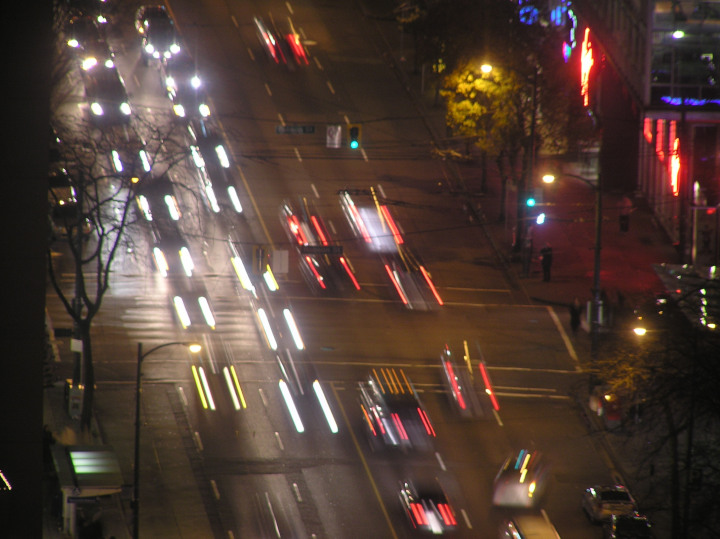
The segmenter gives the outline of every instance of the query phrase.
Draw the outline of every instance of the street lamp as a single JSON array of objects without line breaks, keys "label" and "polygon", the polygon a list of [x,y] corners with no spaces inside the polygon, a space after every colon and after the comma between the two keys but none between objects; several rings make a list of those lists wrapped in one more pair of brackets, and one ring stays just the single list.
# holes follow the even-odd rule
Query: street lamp
[{"label": "street lamp", "polygon": [[139,472],[140,450],[140,416],[142,385],[141,382],[141,369],[142,361],[149,355],[162,348],[177,345],[186,346],[190,352],[196,354],[200,352],[202,348],[201,344],[188,342],[171,342],[158,345],[144,353],[143,352],[142,342],[138,342],[136,384],[135,423],[134,456],[134,473],[132,505],[133,519],[133,539],[139,539]]},{"label": "street lamp", "polygon": [[[602,232],[602,194],[601,181],[602,175],[598,175],[597,183],[578,175],[563,172],[563,176],[574,178],[582,181],[593,189],[595,193],[595,234],[594,257],[594,265],[592,290],[591,331],[591,354],[593,359],[596,359],[599,345],[600,318],[602,303],[601,295],[600,278],[601,246]],[[542,178],[543,182],[549,184],[554,182],[555,176],[551,174],[545,174]]]}]

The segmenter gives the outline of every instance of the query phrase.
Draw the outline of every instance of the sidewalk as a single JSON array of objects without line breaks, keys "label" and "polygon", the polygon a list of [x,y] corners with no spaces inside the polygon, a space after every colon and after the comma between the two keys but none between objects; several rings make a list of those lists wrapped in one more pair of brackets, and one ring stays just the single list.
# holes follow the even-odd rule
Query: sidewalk
[{"label": "sidewalk", "polygon": [[[593,294],[596,224],[595,214],[596,192],[592,184],[557,171],[555,184],[543,188],[543,202],[534,210],[546,212],[547,219],[543,225],[533,225],[533,253],[529,274],[525,275],[518,256],[512,252],[512,219],[500,220],[502,185],[493,163],[488,163],[488,172],[483,190],[480,162],[476,160],[449,162],[449,168],[455,172],[455,185],[451,186],[460,206],[467,205],[475,210],[477,220],[487,231],[508,268],[510,278],[519,283],[532,303],[553,306],[566,331],[571,336],[569,307],[576,297],[585,308]],[[610,315],[610,326],[600,335],[601,341],[613,338],[630,329],[626,324],[634,307],[666,288],[652,269],[652,264],[665,262],[678,263],[678,253],[654,218],[640,195],[635,193],[603,192],[602,197],[601,245],[599,279],[606,315]],[[663,462],[641,462],[648,439],[652,436],[651,421],[643,417],[618,429],[608,430],[601,419],[589,409],[588,389],[585,385],[576,398],[578,407],[587,417],[590,437],[609,454],[620,480],[626,483],[639,501],[641,509],[649,515],[658,538],[669,537],[669,522],[661,507],[666,502],[660,470]],[[420,96],[420,78],[408,72],[411,62],[402,63],[396,54],[396,64],[436,135],[436,140],[442,141],[446,132],[444,110],[441,102],[435,107],[434,89],[425,82],[425,94]],[[571,340],[583,367],[591,361],[591,345],[584,309],[581,329]],[[538,251],[547,244],[552,247],[553,257],[550,281],[544,282]],[[621,231],[619,220],[622,198],[626,193],[634,205],[628,232]],[[515,215],[516,195],[509,189],[505,213],[510,217]],[[455,149],[461,155],[466,150],[459,142]],[[543,171],[540,162],[536,167],[538,177]],[[405,57],[411,57],[411,51],[405,51]]]},{"label": "sidewalk", "polygon": [[[176,421],[176,410],[181,406],[179,398],[171,385],[144,383],[143,388],[143,419],[141,440],[140,483],[140,537],[181,537],[208,538],[214,536],[187,449],[192,444],[190,432]],[[122,493],[99,499],[95,504],[80,504],[76,506],[78,518],[78,537],[127,539],[131,536],[132,522],[131,504],[133,475],[134,423],[135,384],[105,384],[96,393],[94,424],[90,431],[83,433],[80,429],[79,421],[71,419],[66,410],[63,382],[61,381],[44,390],[44,420],[58,445],[110,445],[116,454],[123,476]],[[56,481],[50,477],[45,482],[44,503],[44,538],[66,538],[71,536],[62,532],[62,502],[56,494],[59,488]]]}]

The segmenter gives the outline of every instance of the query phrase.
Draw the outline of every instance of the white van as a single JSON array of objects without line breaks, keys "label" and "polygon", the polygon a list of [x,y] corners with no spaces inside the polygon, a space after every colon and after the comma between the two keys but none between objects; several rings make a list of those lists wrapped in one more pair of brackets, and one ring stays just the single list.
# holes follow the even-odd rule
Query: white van
[{"label": "white van", "polygon": [[518,515],[506,521],[500,532],[500,539],[561,539],[555,528],[547,517],[544,511],[542,515]]}]

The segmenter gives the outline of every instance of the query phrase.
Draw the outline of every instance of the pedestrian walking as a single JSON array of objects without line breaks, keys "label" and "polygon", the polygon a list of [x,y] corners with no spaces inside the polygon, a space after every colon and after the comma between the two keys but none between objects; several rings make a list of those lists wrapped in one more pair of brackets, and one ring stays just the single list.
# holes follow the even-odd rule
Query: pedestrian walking
[{"label": "pedestrian walking", "polygon": [[576,335],[581,322],[582,305],[577,297],[575,297],[573,303],[569,306],[570,316],[570,324],[573,335]]},{"label": "pedestrian walking", "polygon": [[620,212],[619,217],[620,231],[625,232],[629,231],[630,214],[634,211],[633,203],[627,195],[624,195],[620,202]]},{"label": "pedestrian walking", "polygon": [[543,274],[543,281],[547,282],[550,281],[551,275],[552,260],[553,260],[552,248],[549,243],[546,243],[544,247],[540,251],[541,263]]}]

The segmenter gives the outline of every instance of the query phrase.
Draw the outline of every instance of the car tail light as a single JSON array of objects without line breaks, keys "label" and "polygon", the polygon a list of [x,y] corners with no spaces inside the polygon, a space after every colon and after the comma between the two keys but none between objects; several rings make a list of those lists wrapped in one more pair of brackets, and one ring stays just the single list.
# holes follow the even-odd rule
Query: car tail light
[{"label": "car tail light", "polygon": [[427,525],[428,523],[426,514],[424,509],[421,504],[417,503],[411,503],[410,505],[413,516],[414,521],[419,525]]},{"label": "car tail light", "polygon": [[449,526],[455,526],[457,523],[452,511],[448,504],[441,503],[437,505],[440,513],[445,524]]}]

